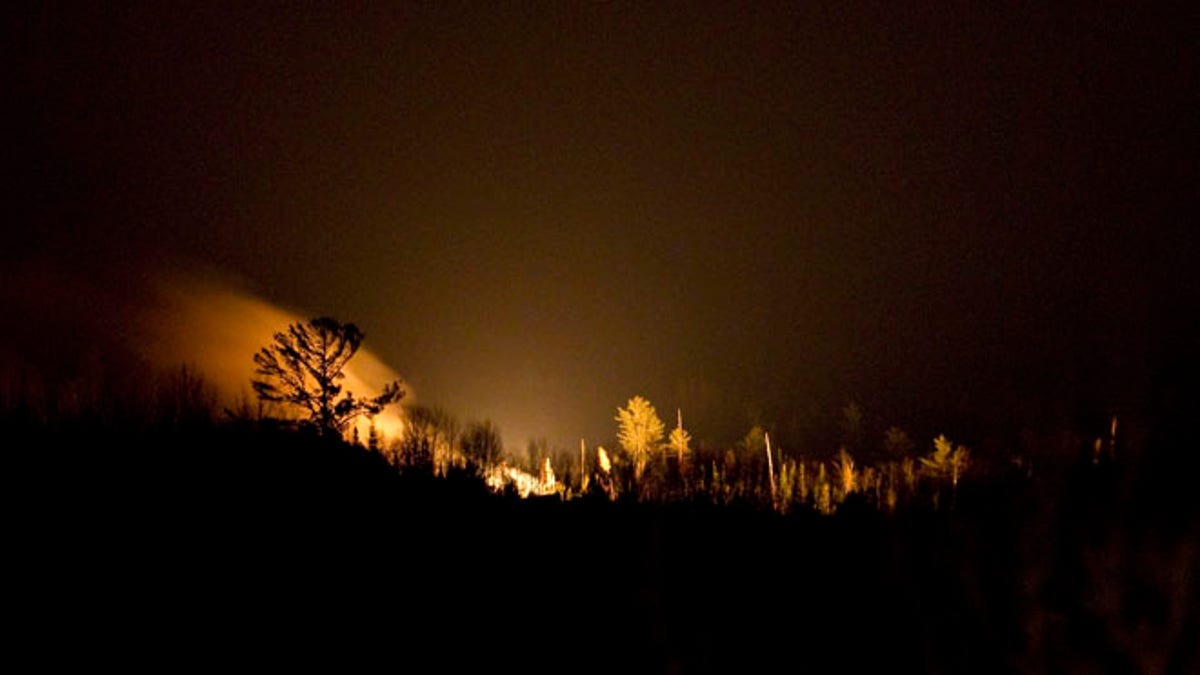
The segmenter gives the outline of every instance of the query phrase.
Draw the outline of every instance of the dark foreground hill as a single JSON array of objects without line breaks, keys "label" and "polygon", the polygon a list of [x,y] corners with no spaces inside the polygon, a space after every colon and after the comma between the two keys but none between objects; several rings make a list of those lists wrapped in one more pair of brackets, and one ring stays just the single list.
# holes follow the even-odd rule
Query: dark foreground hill
[{"label": "dark foreground hill", "polygon": [[601,499],[519,499],[489,493],[473,475],[399,474],[378,456],[356,447],[250,425],[142,430],[130,436],[84,425],[25,435],[13,427],[5,483],[13,517],[6,554],[14,629],[9,639],[48,665],[100,664],[147,668],[282,668],[296,665],[412,671],[807,672],[1196,672],[1199,531],[1190,498],[1163,499],[1131,465],[1081,464],[1034,481],[991,481],[964,488],[952,512],[917,505],[889,516],[850,500],[831,518],[806,511],[784,516],[749,505],[614,503]]}]

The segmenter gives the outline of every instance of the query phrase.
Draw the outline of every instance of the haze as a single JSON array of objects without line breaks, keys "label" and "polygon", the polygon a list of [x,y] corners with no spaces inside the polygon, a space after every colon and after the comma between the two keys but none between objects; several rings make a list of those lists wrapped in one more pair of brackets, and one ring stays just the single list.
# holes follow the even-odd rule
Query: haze
[{"label": "haze", "polygon": [[[368,348],[433,403],[466,418],[493,418],[511,446],[539,436],[561,445],[612,438],[614,409],[638,393],[668,412],[681,406],[696,437],[735,438],[754,422],[787,430],[833,414],[851,399],[888,424],[935,418],[995,427],[1021,419],[1138,407],[1190,341],[1196,300],[1194,214],[1196,43],[1186,23],[1142,7],[1084,10],[793,4],[548,4],[434,3],[379,11],[203,5],[160,10],[150,7],[22,10],[5,17],[10,148],[5,154],[12,193],[3,254],[8,316],[56,327],[55,277],[27,273],[42,263],[92,278],[152,279],[181,265],[215,270],[222,283],[309,316],[330,315],[365,328]],[[57,358],[78,336],[38,337]],[[129,300],[119,287],[99,314]],[[0,352],[26,359],[29,340]]]}]

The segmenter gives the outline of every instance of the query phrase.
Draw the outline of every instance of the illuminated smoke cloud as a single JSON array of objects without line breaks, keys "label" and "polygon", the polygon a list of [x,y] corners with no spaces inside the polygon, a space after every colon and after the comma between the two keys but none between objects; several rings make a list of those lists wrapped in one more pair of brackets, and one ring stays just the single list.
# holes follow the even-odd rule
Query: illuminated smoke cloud
[{"label": "illuminated smoke cloud", "polygon": [[[146,346],[155,363],[168,367],[182,363],[191,364],[213,381],[225,395],[234,399],[254,399],[249,383],[254,371],[252,356],[288,325],[308,318],[282,309],[230,285],[174,276],[157,283],[156,296],[159,301],[149,317],[151,343]],[[364,346],[347,365],[343,388],[361,396],[373,396],[380,392],[384,384],[402,378]],[[393,405],[375,418],[376,429],[386,437],[396,437],[403,431],[403,422],[397,406]],[[359,432],[365,440],[368,422],[364,419],[359,421]],[[404,383],[406,393],[403,403],[410,404],[414,395]]]},{"label": "illuminated smoke cloud", "polygon": [[[98,362],[102,368],[149,367],[166,371],[186,365],[198,371],[217,388],[222,405],[231,407],[255,399],[249,384],[255,368],[251,357],[289,324],[310,318],[275,306],[215,275],[193,272],[164,272],[133,269],[117,270],[42,260],[29,260],[7,265],[0,281],[0,308],[7,316],[18,317],[30,330],[8,332],[0,338],[0,374],[39,372],[50,379],[74,376]],[[344,387],[358,395],[377,395],[386,383],[401,377],[366,348],[362,348],[347,366]],[[394,404],[376,418],[376,428],[386,437],[396,437],[403,429],[402,412]],[[411,404],[415,397],[406,382],[404,404]],[[362,419],[358,429],[365,440],[368,423]],[[368,326],[366,344],[372,340]],[[353,317],[336,317],[351,322]]]}]

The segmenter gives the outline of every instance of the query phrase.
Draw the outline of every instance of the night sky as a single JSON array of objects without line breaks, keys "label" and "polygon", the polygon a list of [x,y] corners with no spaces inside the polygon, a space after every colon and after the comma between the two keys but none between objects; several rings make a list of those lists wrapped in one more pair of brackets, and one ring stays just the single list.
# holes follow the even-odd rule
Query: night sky
[{"label": "night sky", "polygon": [[76,320],[81,304],[97,315],[123,316],[158,276],[187,268],[301,316],[331,315],[365,328],[368,348],[410,381],[420,403],[441,404],[461,418],[493,418],[513,445],[541,435],[560,445],[613,438],[615,409],[635,393],[649,397],[667,417],[679,406],[697,438],[732,439],[758,421],[787,434],[855,399],[879,425],[970,420],[977,428],[1144,405],[1176,354],[1190,349],[1196,302],[1197,33],[1195,16],[1140,6],[993,8],[941,3],[491,3],[433,3],[381,9],[208,3],[9,10],[3,18],[7,196],[3,251],[6,359],[29,362],[31,345],[65,360],[80,341],[75,325],[112,327],[115,322]]}]

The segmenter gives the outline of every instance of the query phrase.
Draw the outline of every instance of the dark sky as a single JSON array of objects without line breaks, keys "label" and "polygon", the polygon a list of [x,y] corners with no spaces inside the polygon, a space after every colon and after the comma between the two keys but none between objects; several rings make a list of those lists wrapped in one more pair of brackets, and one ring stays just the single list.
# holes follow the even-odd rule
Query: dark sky
[{"label": "dark sky", "polygon": [[48,258],[94,270],[194,264],[218,270],[279,306],[356,322],[368,332],[367,345],[411,381],[422,398],[466,418],[493,417],[513,443],[538,434],[558,443],[612,438],[615,407],[640,392],[667,414],[679,405],[699,436],[730,437],[758,421],[786,430],[855,398],[881,425],[939,415],[1002,419],[1028,407],[1124,406],[1149,384],[1195,312],[1197,16],[1138,6],[992,8],[940,3],[514,3],[440,2],[387,9],[205,3],[193,7],[28,9],[6,12],[4,26],[9,214],[1,263]]}]

